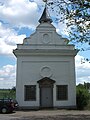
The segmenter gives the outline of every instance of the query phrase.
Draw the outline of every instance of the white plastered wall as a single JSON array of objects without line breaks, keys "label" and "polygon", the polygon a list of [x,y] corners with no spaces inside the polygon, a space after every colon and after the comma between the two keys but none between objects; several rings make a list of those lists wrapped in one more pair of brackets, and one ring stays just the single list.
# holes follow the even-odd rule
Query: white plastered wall
[{"label": "white plastered wall", "polygon": [[[39,90],[39,86],[37,82],[39,80],[42,78],[41,73],[41,68],[45,67],[50,67],[52,74],[50,77],[52,79],[56,81],[54,85],[53,92],[53,105],[54,107],[65,106],[74,106],[76,105],[76,101],[75,83],[74,62],[73,57],[57,56],[28,56],[26,57],[22,56],[24,57],[19,57],[17,63],[18,61],[17,70],[17,101],[18,101],[20,106],[28,106],[35,107],[33,106],[39,107],[40,105]],[[24,85],[36,85],[36,101],[24,101]],[[56,85],[68,85],[68,100],[66,101],[57,101],[56,98]]]}]

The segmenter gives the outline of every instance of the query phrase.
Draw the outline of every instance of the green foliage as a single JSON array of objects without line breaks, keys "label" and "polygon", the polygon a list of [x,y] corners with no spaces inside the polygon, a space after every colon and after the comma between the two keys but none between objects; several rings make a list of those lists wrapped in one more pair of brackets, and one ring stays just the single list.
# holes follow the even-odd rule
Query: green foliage
[{"label": "green foliage", "polygon": [[90,99],[89,102],[87,106],[86,105],[85,110],[90,110]]},{"label": "green foliage", "polygon": [[60,21],[58,22],[63,22],[65,19],[65,22],[67,25],[69,32],[68,30],[70,37],[70,41],[73,41],[75,44],[75,42],[77,43],[81,42],[82,43],[88,43],[90,46],[90,0],[50,0],[50,1],[48,0],[47,4],[51,9],[51,10],[56,12],[57,16],[56,14],[57,17],[55,18]]},{"label": "green foliage", "polygon": [[77,109],[82,110],[88,105],[90,97],[89,91],[86,89],[84,85],[80,84],[76,87],[76,93],[77,93],[76,97],[77,105]]},{"label": "green foliage", "polygon": [[0,96],[1,100],[3,98],[8,98],[9,94],[10,91],[5,89],[1,89],[0,92]]},{"label": "green foliage", "polygon": [[90,89],[90,83],[85,83],[84,81],[84,86],[86,89]]},{"label": "green foliage", "polygon": [[0,99],[5,98],[9,98],[16,99],[16,89],[14,87],[11,89],[1,89],[0,92]]}]

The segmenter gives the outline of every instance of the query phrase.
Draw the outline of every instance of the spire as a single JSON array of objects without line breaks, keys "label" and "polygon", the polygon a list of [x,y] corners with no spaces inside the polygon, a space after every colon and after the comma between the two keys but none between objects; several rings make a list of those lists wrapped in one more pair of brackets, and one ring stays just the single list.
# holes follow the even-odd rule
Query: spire
[{"label": "spire", "polygon": [[40,23],[44,22],[48,22],[51,23],[52,21],[50,18],[50,17],[47,11],[47,7],[46,4],[42,15],[40,19],[39,20]]}]

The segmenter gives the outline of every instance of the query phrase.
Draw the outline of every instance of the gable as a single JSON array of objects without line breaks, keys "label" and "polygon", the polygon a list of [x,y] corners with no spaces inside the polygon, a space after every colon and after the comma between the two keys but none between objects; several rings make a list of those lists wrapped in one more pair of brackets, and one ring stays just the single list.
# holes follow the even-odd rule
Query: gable
[{"label": "gable", "polygon": [[49,45],[47,44],[51,45],[55,45],[55,44],[59,45],[63,45],[67,44],[68,40],[66,38],[62,38],[59,34],[58,35],[55,28],[52,24],[48,23],[42,23],[36,28],[36,32],[29,37],[24,39],[23,43],[26,44],[30,44],[30,45],[34,44],[39,45],[40,44],[45,45]]}]

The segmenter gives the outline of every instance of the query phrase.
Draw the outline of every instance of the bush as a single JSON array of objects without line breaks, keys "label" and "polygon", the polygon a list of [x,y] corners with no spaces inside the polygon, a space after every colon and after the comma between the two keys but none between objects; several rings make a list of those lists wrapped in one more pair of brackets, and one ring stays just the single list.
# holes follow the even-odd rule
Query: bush
[{"label": "bush", "polygon": [[77,86],[77,87],[76,91],[77,89],[76,94],[77,92],[76,99],[77,105],[77,109],[82,110],[87,106],[90,98],[90,95],[87,89],[84,88],[84,86]]}]

